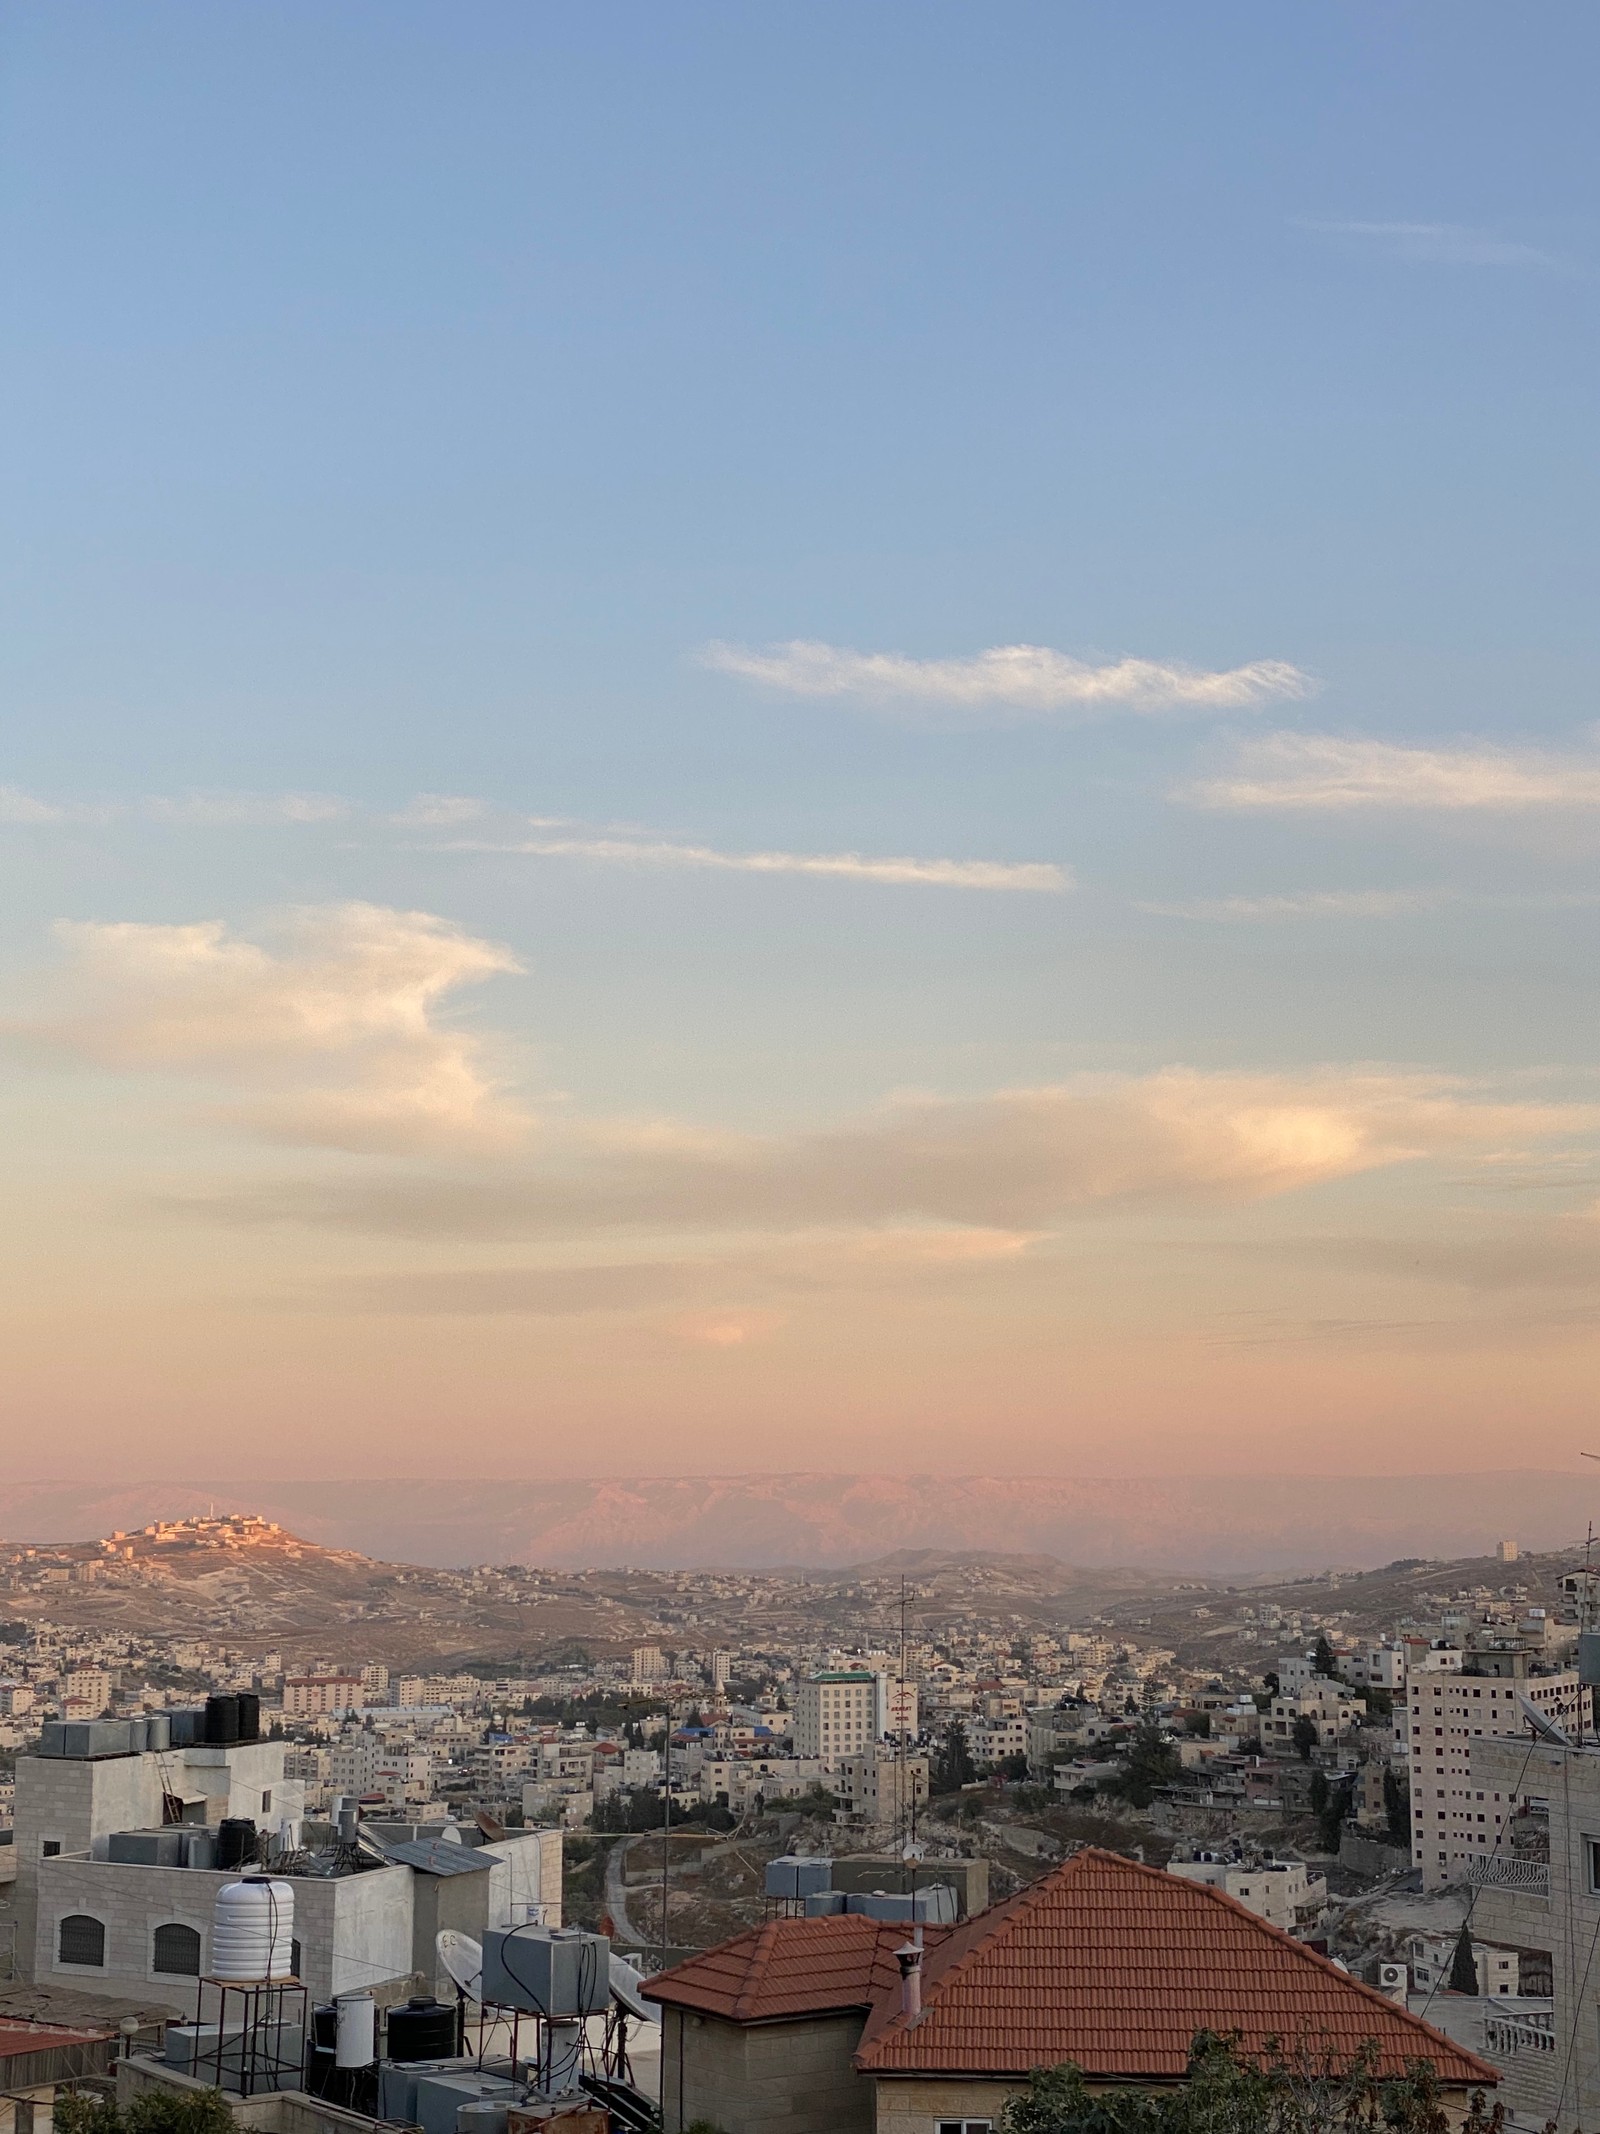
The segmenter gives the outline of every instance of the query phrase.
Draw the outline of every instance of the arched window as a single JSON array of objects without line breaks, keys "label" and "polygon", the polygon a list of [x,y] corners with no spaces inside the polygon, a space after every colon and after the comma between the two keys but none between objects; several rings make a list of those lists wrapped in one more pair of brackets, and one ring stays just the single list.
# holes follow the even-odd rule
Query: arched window
[{"label": "arched window", "polygon": [[195,1928],[179,1923],[166,1923],[155,1928],[153,1940],[153,1970],[160,1974],[198,1977],[200,1972],[201,1936]]},{"label": "arched window", "polygon": [[105,1961],[105,1928],[102,1922],[89,1915],[76,1914],[63,1917],[59,1925],[58,1958],[59,1963],[103,1968]]}]

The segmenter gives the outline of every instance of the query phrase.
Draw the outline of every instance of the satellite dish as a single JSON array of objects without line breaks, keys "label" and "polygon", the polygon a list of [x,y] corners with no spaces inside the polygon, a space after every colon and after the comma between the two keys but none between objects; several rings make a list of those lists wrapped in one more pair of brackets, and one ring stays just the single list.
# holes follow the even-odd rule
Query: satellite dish
[{"label": "satellite dish", "polygon": [[483,1955],[481,1943],[455,1929],[447,1928],[437,1932],[435,1942],[437,1959],[456,1986],[471,2000],[481,2003]]},{"label": "satellite dish", "polygon": [[612,1998],[629,2013],[644,2021],[659,2024],[662,2019],[660,2005],[643,1998],[639,1990],[643,1982],[643,1974],[613,1952],[609,1959],[609,1982]]},{"label": "satellite dish", "polygon": [[1544,1715],[1522,1691],[1517,1692],[1517,1705],[1539,1739],[1550,1744],[1566,1748],[1573,1747],[1570,1738],[1562,1728]]}]

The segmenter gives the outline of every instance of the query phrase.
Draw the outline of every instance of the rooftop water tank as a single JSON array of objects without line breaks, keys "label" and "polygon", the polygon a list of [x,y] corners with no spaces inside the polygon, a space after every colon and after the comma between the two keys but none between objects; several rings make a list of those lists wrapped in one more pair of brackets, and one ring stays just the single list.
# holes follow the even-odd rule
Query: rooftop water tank
[{"label": "rooftop water tank", "polygon": [[295,1895],[290,1882],[254,1876],[222,1886],[215,1899],[211,1943],[211,1976],[226,1983],[258,1983],[291,1978]]}]

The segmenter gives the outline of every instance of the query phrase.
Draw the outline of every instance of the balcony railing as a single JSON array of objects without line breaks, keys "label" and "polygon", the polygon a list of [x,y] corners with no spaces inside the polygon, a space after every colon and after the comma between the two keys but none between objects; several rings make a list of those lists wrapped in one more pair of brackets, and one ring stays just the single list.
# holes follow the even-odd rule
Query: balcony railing
[{"label": "balcony railing", "polygon": [[1492,1856],[1471,1860],[1468,1869],[1468,1882],[1475,1887],[1498,1887],[1519,1890],[1548,1898],[1550,1886],[1550,1871],[1548,1863],[1503,1856]]},{"label": "balcony railing", "polygon": [[1485,2040],[1488,2051],[1500,2059],[1508,2059],[1520,2052],[1532,2052],[1553,2055],[1558,2047],[1553,2030],[1525,2018],[1489,2015],[1485,2024]]}]

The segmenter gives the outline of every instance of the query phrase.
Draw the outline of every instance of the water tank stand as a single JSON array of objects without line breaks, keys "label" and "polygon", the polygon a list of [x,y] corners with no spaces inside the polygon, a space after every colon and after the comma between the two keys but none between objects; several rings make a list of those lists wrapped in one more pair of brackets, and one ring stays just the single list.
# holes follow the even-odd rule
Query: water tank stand
[{"label": "water tank stand", "polygon": [[309,2013],[307,1988],[296,1979],[247,1984],[201,1976],[197,1987],[196,2029],[202,2031],[214,2022],[217,2043],[192,2062],[194,2076],[243,2099],[257,2093],[302,2088]]}]

